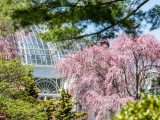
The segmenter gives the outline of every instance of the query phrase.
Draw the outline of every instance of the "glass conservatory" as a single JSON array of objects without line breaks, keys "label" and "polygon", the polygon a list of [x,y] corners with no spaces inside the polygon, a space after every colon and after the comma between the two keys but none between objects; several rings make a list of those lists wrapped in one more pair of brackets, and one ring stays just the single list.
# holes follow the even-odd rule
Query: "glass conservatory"
[{"label": "glass conservatory", "polygon": [[44,27],[38,26],[32,26],[31,29],[31,33],[29,33],[21,32],[18,42],[18,50],[22,59],[21,60],[23,65],[29,65],[33,66],[34,71],[33,73],[37,87],[42,91],[39,94],[40,98],[43,99],[49,99],[54,97],[59,97],[59,89],[64,86],[63,85],[62,75],[56,72],[55,67],[56,62],[61,58],[68,53],[73,52],[79,49],[80,48],[80,44],[76,44],[76,48],[75,46],[74,49],[71,50],[67,49],[58,49],[57,46],[63,43],[59,43],[43,42],[41,38],[37,37],[37,33],[47,32],[46,31],[47,29],[43,26]]}]

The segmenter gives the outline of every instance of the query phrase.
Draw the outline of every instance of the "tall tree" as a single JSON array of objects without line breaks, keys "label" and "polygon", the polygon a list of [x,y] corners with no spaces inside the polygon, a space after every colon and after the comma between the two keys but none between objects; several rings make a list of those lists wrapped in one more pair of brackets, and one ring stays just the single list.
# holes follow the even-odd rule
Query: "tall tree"
[{"label": "tall tree", "polygon": [[108,49],[108,45],[98,46],[94,46],[80,51],[73,55],[70,55],[62,60],[58,65],[59,71],[63,73],[64,77],[71,82],[70,89],[73,94],[82,99],[86,106],[88,110],[90,109],[94,111],[97,119],[103,119],[106,115],[106,111],[115,112],[119,110],[128,100],[132,100],[134,96],[138,100],[140,91],[146,89],[148,81],[151,77],[155,77],[159,74],[157,69],[160,67],[160,43],[154,39],[154,37],[149,35],[137,37],[125,36],[120,37],[112,43]]},{"label": "tall tree", "polygon": [[150,82],[146,82],[147,80],[151,81],[154,77],[158,77],[159,70],[160,66],[160,44],[153,36],[149,35],[144,35],[146,36],[135,37],[131,37],[123,36],[119,38],[118,39],[117,41],[113,43],[115,48],[116,49],[124,54],[125,54],[126,58],[128,57],[128,63],[126,64],[122,62],[123,65],[121,66],[122,74],[124,75],[123,78],[125,80],[131,79],[132,82],[133,80],[133,84],[130,84],[132,85],[127,87],[136,87],[131,89],[133,90],[132,96],[134,92],[135,94],[136,92],[135,96],[138,100],[139,96],[139,91],[144,91],[146,88],[147,90],[148,84],[146,84]]},{"label": "tall tree", "polygon": [[[35,87],[31,69],[27,67],[22,65],[20,61],[17,59],[12,60],[8,61],[0,57],[0,102],[0,115],[1,117],[1,113],[6,113],[2,115],[6,117],[6,119],[13,119],[20,120],[18,119],[31,120],[47,120],[48,118],[47,114],[46,113],[43,109],[44,109],[44,106],[39,105],[39,104],[36,100],[37,95],[38,93],[38,89]],[[34,89],[34,94],[30,91],[33,91]],[[35,89],[32,88],[34,87]]]},{"label": "tall tree", "polygon": [[[41,35],[44,39],[49,40],[56,40],[77,39],[89,36],[95,37],[100,36],[114,37],[118,31],[123,31],[127,33],[131,33],[135,34],[141,31],[140,28],[143,26],[141,22],[143,21],[145,16],[145,12],[141,11],[140,8],[146,4],[149,0],[45,0],[41,1],[37,0],[30,0],[26,9],[15,10],[12,15],[13,21],[14,19],[15,26],[26,26],[36,24],[44,24],[48,26],[49,32]],[[92,25],[94,26],[94,31],[89,33],[85,32],[88,26]],[[148,19],[152,16],[146,15]]]},{"label": "tall tree", "polygon": [[61,91],[61,98],[55,102],[54,103],[52,107],[51,105],[51,109],[53,109],[53,113],[52,113],[54,117],[58,120],[72,120],[84,117],[86,114],[83,112],[73,111],[75,106],[79,103],[77,102],[72,100],[72,96],[67,92],[69,91],[65,91],[63,88]]}]

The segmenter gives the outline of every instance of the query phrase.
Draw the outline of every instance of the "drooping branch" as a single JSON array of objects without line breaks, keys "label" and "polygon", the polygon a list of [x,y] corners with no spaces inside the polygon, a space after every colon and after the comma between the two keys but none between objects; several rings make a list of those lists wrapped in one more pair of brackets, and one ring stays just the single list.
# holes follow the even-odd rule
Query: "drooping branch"
[{"label": "drooping branch", "polygon": [[[120,105],[118,101],[125,100],[129,101],[129,98],[132,98],[136,96],[137,100],[139,97],[139,90],[144,90],[148,84],[148,79],[151,77],[147,75],[154,70],[158,74],[159,72],[157,68],[160,63],[155,61],[160,61],[160,55],[159,53],[160,49],[160,45],[158,41],[156,41],[154,37],[148,35],[148,36],[137,37],[137,38],[129,36],[122,36],[116,40],[111,45],[109,49],[105,49],[101,46],[93,46],[79,52],[75,55],[72,56],[72,59],[68,58],[68,60],[60,64],[61,70],[67,76],[71,74],[74,76],[76,84],[72,90],[76,92],[80,90],[76,88],[80,88],[81,91],[84,91],[83,94],[78,94],[82,99],[87,107],[95,110],[99,115],[104,109],[107,110],[114,109],[116,112],[119,109],[114,107]],[[83,77],[78,78],[73,75],[78,75]],[[84,64],[77,64],[77,60],[78,61]],[[105,112],[104,114],[101,116],[105,116]],[[97,83],[100,81],[102,83]],[[156,77],[156,75],[153,76]],[[95,106],[95,108],[92,107]]]}]

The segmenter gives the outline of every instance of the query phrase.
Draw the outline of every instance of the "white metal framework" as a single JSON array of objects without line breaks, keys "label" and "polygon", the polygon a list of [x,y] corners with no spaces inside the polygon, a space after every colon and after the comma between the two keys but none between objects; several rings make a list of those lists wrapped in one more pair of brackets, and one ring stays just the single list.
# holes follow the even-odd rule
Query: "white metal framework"
[{"label": "white metal framework", "polygon": [[43,42],[41,39],[36,36],[36,34],[35,30],[32,30],[32,33],[27,35],[26,36],[25,32],[22,32],[21,36],[21,40],[19,40],[19,50],[21,51],[23,58],[22,63],[24,64],[31,65],[29,64],[34,65],[54,65],[58,59],[59,57],[60,59],[60,54],[59,52],[55,50],[55,45],[50,43]]},{"label": "white metal framework", "polygon": [[39,95],[41,99],[47,99],[55,97],[59,97],[59,90],[62,85],[62,81],[59,79],[55,79],[51,78],[53,79],[43,78],[36,78],[38,79],[34,79],[36,80],[36,84],[37,86],[41,91]]},{"label": "white metal framework", "polygon": [[76,44],[76,48],[75,46],[72,50],[64,49],[57,49],[57,46],[63,43],[59,43],[43,42],[41,38],[37,37],[37,33],[43,33],[47,31],[48,30],[44,27],[46,26],[32,26],[31,29],[31,33],[26,33],[23,31],[21,31],[20,36],[18,42],[18,48],[20,55],[21,57],[22,55],[22,64],[27,65],[33,65],[34,67],[34,76],[37,87],[42,91],[39,94],[39,96],[43,99],[47,99],[60,96],[59,95],[59,88],[63,86],[62,81],[62,76],[57,73],[54,68],[54,66],[58,60],[66,54],[69,53],[76,51],[80,48],[79,44]]},{"label": "white metal framework", "polygon": [[59,43],[43,42],[41,38],[37,36],[37,33],[42,33],[47,32],[47,28],[46,27],[41,25],[37,26],[36,27],[35,25],[30,28],[31,30],[31,32],[27,33],[25,31],[21,31],[19,35],[18,46],[17,45],[21,58],[22,64],[26,65],[30,65],[34,67],[34,73],[33,73],[37,87],[42,91],[39,94],[40,98],[43,99],[47,99],[55,97],[59,97],[59,90],[63,85],[62,76],[56,72],[55,67],[56,62],[65,55],[76,51],[82,48],[82,44],[78,44],[77,42],[74,43],[71,41],[74,47],[70,49],[58,49],[59,44],[61,46],[62,46],[66,44],[71,44],[68,42],[63,43]]},{"label": "white metal framework", "polygon": [[22,61],[23,64],[32,65],[55,65],[56,62],[65,55],[69,53],[75,52],[76,51],[82,47],[82,45],[78,44],[76,43],[78,42],[72,42],[73,46],[75,46],[71,48],[73,49],[58,49],[58,46],[62,46],[66,44],[67,44],[67,42],[63,43],[62,42],[54,43],[41,41],[43,40],[39,37],[37,37],[37,33],[40,33],[48,31],[44,29],[41,29],[44,27],[40,27],[35,26],[31,27],[31,33],[27,33],[27,35],[23,30],[20,35],[19,46],[18,45],[22,58],[23,58]]}]

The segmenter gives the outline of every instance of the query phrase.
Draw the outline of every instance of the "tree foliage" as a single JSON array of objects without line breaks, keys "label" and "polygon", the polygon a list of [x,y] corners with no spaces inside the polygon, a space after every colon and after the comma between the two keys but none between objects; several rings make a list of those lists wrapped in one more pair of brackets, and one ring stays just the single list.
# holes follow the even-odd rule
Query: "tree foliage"
[{"label": "tree foliage", "polygon": [[[26,92],[26,88],[32,84],[30,83],[34,83],[34,81],[32,75],[32,71],[31,69],[21,65],[20,61],[16,59],[9,61],[4,60],[6,59],[1,58],[0,63],[1,64],[0,71],[1,75],[0,80],[2,85],[1,86],[1,93],[2,95],[7,97],[10,98],[20,98],[22,97],[23,98],[26,94],[27,96]],[[9,94],[6,94],[7,93]],[[25,94],[22,94],[23,93]]]},{"label": "tree foliage", "polygon": [[77,104],[78,103],[72,100],[72,96],[67,92],[69,91],[65,91],[63,88],[61,91],[61,98],[58,100],[54,102],[52,102],[50,109],[51,112],[52,110],[52,116],[55,116],[56,120],[68,120],[81,118],[86,115],[84,112],[79,112],[73,111]]},{"label": "tree foliage", "polygon": [[156,5],[153,9],[149,10],[148,14],[146,14],[146,16],[147,22],[151,24],[151,30],[153,30],[159,28],[160,24],[160,6],[158,5]]},{"label": "tree foliage", "polygon": [[10,34],[14,32],[14,28],[12,19],[11,17],[15,9],[16,10],[21,9],[26,7],[28,5],[26,4],[28,0],[0,0],[0,35],[6,35]]},{"label": "tree foliage", "polygon": [[[100,0],[45,0],[41,1],[37,0],[30,0],[27,8],[23,8],[15,11],[12,15],[13,21],[14,19],[15,26],[26,26],[36,24],[44,24],[49,27],[49,32],[45,33],[46,34],[41,35],[44,39],[49,40],[56,40],[77,39],[88,36],[101,36],[114,37],[119,30],[123,31],[127,33],[131,33],[135,34],[141,31],[140,29],[142,26],[141,21],[145,18],[145,12],[140,10],[141,7],[151,0],[136,0],[132,1],[128,0],[104,0],[106,1]],[[148,18],[155,19],[158,23],[158,17],[153,17],[152,14],[155,14],[160,11],[151,10],[150,14],[146,16]],[[93,25],[95,29],[94,29],[93,33],[88,33],[84,32],[89,25]],[[154,28],[158,28],[157,24]]]},{"label": "tree foliage", "polygon": [[67,81],[71,81],[70,89],[74,95],[82,99],[86,106],[88,110],[91,109],[91,112],[94,112],[97,119],[105,119],[106,114],[110,112],[117,112],[122,106],[126,104],[127,101],[132,101],[134,96],[137,100],[139,97],[139,93],[145,89],[146,89],[150,79],[158,75],[158,70],[160,66],[159,59],[160,61],[160,42],[156,41],[154,37],[149,35],[144,36],[134,37],[123,35],[113,41],[109,48],[105,45],[101,46],[96,45],[90,48],[85,49],[76,53],[77,54],[70,55],[65,58],[59,62],[58,67],[59,71],[62,72]]},{"label": "tree foliage", "polygon": [[84,112],[77,112],[76,109],[73,108],[76,107],[77,104],[81,104],[78,102],[73,100],[72,96],[67,92],[69,91],[65,91],[63,88],[61,91],[61,99],[58,101],[56,103],[54,107],[55,107],[55,110],[56,118],[60,120],[64,120],[77,119],[82,117],[86,115]]},{"label": "tree foliage", "polygon": [[38,90],[34,84],[34,80],[32,75],[32,71],[31,69],[27,67],[22,65],[18,59],[15,59],[8,61],[1,57],[0,62],[0,86],[0,110],[3,110],[6,114],[7,119],[20,120],[18,119],[29,120],[47,120],[47,114],[43,111],[44,107],[39,105],[36,101],[38,92]]},{"label": "tree foliage", "polygon": [[134,103],[130,103],[125,107],[121,110],[120,114],[116,116],[115,120],[159,120],[160,118],[160,105],[159,96],[153,95],[147,95],[143,94],[141,99],[138,101]]},{"label": "tree foliage", "polygon": [[70,120],[75,119],[73,120],[77,119],[75,120],[79,119],[78,120],[84,117],[86,117],[86,113],[85,113],[81,111],[75,111],[75,108],[78,103],[79,105],[79,102],[73,100],[72,96],[68,93],[69,92],[63,89],[61,89],[61,97],[57,99],[54,99],[46,100],[42,102],[41,101],[41,106],[44,106],[45,107],[45,111],[46,111],[49,117],[49,119],[58,120]]},{"label": "tree foliage", "polygon": [[45,113],[43,109],[44,109],[43,107],[39,106],[39,104],[29,102],[31,101],[27,101],[20,99],[12,99],[5,97],[4,96],[0,94],[0,107],[1,111],[3,109],[6,115],[7,120],[8,119],[15,120],[21,120],[19,119],[28,120],[47,120],[48,118],[47,114]]},{"label": "tree foliage", "polygon": [[[0,117],[3,117],[7,119],[20,120],[18,119],[29,120],[43,120],[52,119],[55,117],[59,120],[69,120],[73,118],[79,118],[85,114],[81,112],[72,112],[73,107],[76,103],[72,101],[71,95],[63,90],[62,90],[61,94],[62,96],[60,100],[38,101],[37,100],[39,90],[35,85],[35,84],[32,73],[33,73],[32,69],[26,66],[22,65],[19,59],[6,60],[4,55],[2,55],[0,61],[0,66],[1,64],[0,71],[0,87],[1,85],[0,92]],[[56,104],[55,105],[51,104],[51,103],[55,102]]]},{"label": "tree foliage", "polygon": [[16,43],[17,45],[16,41],[17,42],[15,35],[10,35],[6,36],[0,36],[0,56],[3,56],[3,59],[10,60],[15,58],[18,57],[17,48]]}]

